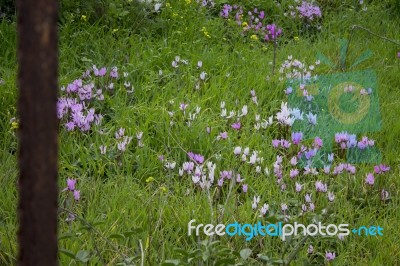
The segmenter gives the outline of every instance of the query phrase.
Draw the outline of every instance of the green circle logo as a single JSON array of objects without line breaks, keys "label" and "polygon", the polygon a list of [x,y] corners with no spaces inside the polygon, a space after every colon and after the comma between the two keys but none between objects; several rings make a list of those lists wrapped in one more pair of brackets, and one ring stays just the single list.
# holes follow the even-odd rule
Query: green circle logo
[{"label": "green circle logo", "polygon": [[363,88],[360,84],[352,82],[345,82],[337,85],[333,88],[331,90],[328,97],[328,108],[330,113],[334,118],[334,119],[343,124],[355,124],[361,121],[368,113],[370,106],[370,98],[368,94],[362,93]]}]

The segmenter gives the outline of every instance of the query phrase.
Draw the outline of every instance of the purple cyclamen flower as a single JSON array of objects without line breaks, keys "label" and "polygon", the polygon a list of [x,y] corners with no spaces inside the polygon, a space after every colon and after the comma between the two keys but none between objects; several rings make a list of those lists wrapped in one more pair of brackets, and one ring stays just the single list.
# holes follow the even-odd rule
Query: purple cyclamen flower
[{"label": "purple cyclamen flower", "polygon": [[327,261],[330,261],[335,259],[336,255],[334,252],[326,252],[326,255],[325,256]]},{"label": "purple cyclamen flower", "polygon": [[331,162],[332,162],[334,158],[334,154],[333,153],[329,153],[331,154],[328,154],[328,161]]},{"label": "purple cyclamen flower", "polygon": [[311,196],[310,194],[306,194],[305,196],[305,200],[308,204],[309,203],[312,201]]},{"label": "purple cyclamen flower", "polygon": [[374,171],[376,174],[380,174],[386,172],[390,170],[390,167],[382,164],[374,166]]},{"label": "purple cyclamen flower", "polygon": [[298,144],[302,141],[303,137],[303,133],[301,132],[293,132],[292,135],[292,140],[293,144],[297,145]]},{"label": "purple cyclamen flower", "polygon": [[220,138],[222,139],[226,139],[228,136],[227,132],[223,132],[219,134]]},{"label": "purple cyclamen flower", "polygon": [[186,111],[184,110],[187,108],[188,104],[182,103],[181,102],[179,107],[182,111]]},{"label": "purple cyclamen flower", "polygon": [[365,178],[365,183],[369,185],[373,185],[374,183],[374,175],[372,173],[368,173],[366,179]]},{"label": "purple cyclamen flower", "polygon": [[296,192],[300,192],[302,189],[302,185],[296,182],[295,187],[296,185]]},{"label": "purple cyclamen flower", "polygon": [[73,192],[75,200],[78,201],[80,198],[80,191],[78,190],[74,190],[74,192]]},{"label": "purple cyclamen flower", "polygon": [[281,145],[282,147],[287,149],[288,148],[289,148],[291,144],[288,140],[282,139],[281,141]]},{"label": "purple cyclamen flower", "polygon": [[316,181],[315,186],[317,192],[326,192],[327,190],[327,184],[325,184],[320,181]]},{"label": "purple cyclamen flower", "polygon": [[100,77],[105,76],[106,72],[107,72],[106,67],[103,67],[99,70],[98,75],[98,76],[102,76]]},{"label": "purple cyclamen flower", "polygon": [[323,142],[321,138],[317,137],[314,139],[314,147],[317,148],[321,148],[323,146]]},{"label": "purple cyclamen flower", "polygon": [[73,131],[75,127],[75,123],[71,121],[67,123],[66,122],[65,126],[68,132],[69,131]]},{"label": "purple cyclamen flower", "polygon": [[397,57],[400,58],[400,50],[397,54]]},{"label": "purple cyclamen flower", "polygon": [[113,78],[118,78],[118,71],[117,67],[114,66],[110,72],[110,76]]},{"label": "purple cyclamen flower", "polygon": [[106,154],[107,146],[101,145],[100,147],[100,151],[102,155]]},{"label": "purple cyclamen flower", "polygon": [[75,190],[76,180],[74,179],[67,179],[67,186],[68,190],[73,191]]},{"label": "purple cyclamen flower", "polygon": [[235,122],[237,123],[234,123],[230,126],[234,129],[239,130],[241,127],[241,123],[239,122]]},{"label": "purple cyclamen flower", "polygon": [[290,178],[294,178],[295,177],[299,174],[299,170],[297,169],[291,169],[290,172]]},{"label": "purple cyclamen flower", "polygon": [[312,125],[316,125],[317,123],[317,114],[312,114],[310,111],[306,116],[308,120],[308,122]]},{"label": "purple cyclamen flower", "polygon": [[243,184],[242,187],[242,189],[243,193],[247,193],[248,189],[248,185],[247,184]]},{"label": "purple cyclamen flower", "polygon": [[275,140],[272,140],[272,144],[274,148],[278,148],[281,142],[281,141],[277,139],[273,139]]}]

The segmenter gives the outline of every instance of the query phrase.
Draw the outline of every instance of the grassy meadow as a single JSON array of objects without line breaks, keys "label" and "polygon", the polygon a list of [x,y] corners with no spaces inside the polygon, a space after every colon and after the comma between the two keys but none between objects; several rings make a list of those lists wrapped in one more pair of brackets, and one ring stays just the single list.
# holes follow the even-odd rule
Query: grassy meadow
[{"label": "grassy meadow", "polygon": [[[311,19],[290,16],[290,7],[302,4],[293,1],[220,1],[168,0],[157,5],[127,1],[108,1],[106,13],[99,15],[93,0],[77,9],[71,1],[61,1],[59,28],[59,192],[59,265],[400,265],[399,153],[400,145],[400,1],[317,1],[322,15]],[[373,141],[368,144],[379,150],[382,160],[376,163],[358,162],[347,164],[345,150],[333,139],[320,145],[314,137],[307,138],[319,124],[318,115],[314,124],[308,110],[303,110],[305,123],[310,122],[302,133],[304,137],[296,144],[282,102],[288,102],[288,94],[301,93],[299,86],[292,85],[293,93],[288,92],[288,76],[297,74],[314,77],[374,70],[377,80],[372,93],[379,104],[380,121],[382,128],[368,132],[355,132],[358,146],[364,136]],[[14,265],[17,257],[17,152],[18,142],[16,30],[15,18],[10,16],[0,19],[0,184],[0,265]],[[349,224],[349,230],[363,226],[381,226],[384,236],[359,236],[351,233],[347,236],[292,236],[283,241],[278,237],[256,236],[247,242],[244,236],[188,235],[188,222],[194,218],[198,224],[261,223]],[[283,31],[266,41],[261,33],[249,28],[253,15],[268,26],[274,24]],[[322,168],[312,167],[312,160],[322,146],[332,146],[333,159]],[[225,3],[233,6],[226,19],[221,14]],[[234,4],[242,7],[244,12],[235,17]],[[75,99],[73,103],[66,101],[68,97]],[[349,39],[347,51],[343,44]],[[328,124],[323,130],[332,130]],[[265,10],[265,18],[259,13]]]}]

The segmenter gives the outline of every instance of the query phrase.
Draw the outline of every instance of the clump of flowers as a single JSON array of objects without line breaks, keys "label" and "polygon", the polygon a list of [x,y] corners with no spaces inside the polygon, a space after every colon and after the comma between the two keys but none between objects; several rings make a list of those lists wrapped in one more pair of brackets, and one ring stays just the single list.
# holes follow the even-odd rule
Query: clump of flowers
[{"label": "clump of flowers", "polygon": [[278,28],[276,24],[268,24],[266,18],[264,10],[259,10],[255,8],[246,12],[245,13],[243,7],[237,5],[233,5],[225,4],[220,12],[220,16],[226,19],[234,19],[237,25],[243,28],[243,34],[249,35],[252,40],[257,40],[261,39],[267,42],[276,42],[277,38],[282,34],[282,29]]},{"label": "clump of flowers", "polygon": [[[111,95],[113,92],[114,84],[119,78],[118,68],[114,66],[109,69],[108,71],[106,67],[97,68],[94,64],[93,67],[87,70],[83,73],[82,77],[77,79],[65,86],[61,87],[61,92],[62,96],[58,98],[57,107],[57,117],[64,122],[64,126],[67,131],[72,131],[77,130],[84,132],[91,130],[92,126],[101,124],[103,116],[99,112],[105,97],[105,93],[107,92]],[[129,81],[125,81],[124,86],[127,88],[131,87]],[[129,75],[124,72],[125,79]]]}]

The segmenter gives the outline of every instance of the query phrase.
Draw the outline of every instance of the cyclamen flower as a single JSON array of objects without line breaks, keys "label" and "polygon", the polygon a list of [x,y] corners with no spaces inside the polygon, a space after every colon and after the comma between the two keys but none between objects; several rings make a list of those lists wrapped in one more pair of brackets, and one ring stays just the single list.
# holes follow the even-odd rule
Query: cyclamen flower
[{"label": "cyclamen flower", "polygon": [[272,140],[272,144],[274,148],[278,148],[281,142],[280,140],[276,139],[274,140]]},{"label": "cyclamen flower", "polygon": [[203,72],[200,73],[200,79],[204,81],[206,77],[207,73],[203,71]]},{"label": "cyclamen flower", "polygon": [[381,195],[381,200],[384,201],[388,200],[389,198],[389,192],[383,189],[382,188]]},{"label": "cyclamen flower", "polygon": [[256,197],[257,196],[254,196],[252,204],[252,208],[255,209],[257,209],[257,206],[260,201],[260,196]]},{"label": "cyclamen flower", "polygon": [[317,116],[316,114],[312,114],[311,112],[306,115],[309,123],[312,125],[316,125],[317,123]]},{"label": "cyclamen flower", "polygon": [[328,196],[327,196],[329,201],[332,202],[334,201],[335,197],[335,196],[332,192],[328,192]]},{"label": "cyclamen flower", "polygon": [[298,169],[293,169],[291,170],[290,171],[290,177],[292,178],[296,177],[299,173]]},{"label": "cyclamen flower", "polygon": [[111,77],[114,78],[118,78],[118,71],[117,67],[114,66],[111,71],[110,74]]},{"label": "cyclamen flower", "polygon": [[100,151],[102,155],[106,154],[107,146],[101,145],[100,147]]},{"label": "cyclamen flower", "polygon": [[248,185],[247,184],[243,184],[242,187],[242,189],[243,193],[247,193],[248,189]]},{"label": "cyclamen flower", "polygon": [[336,255],[334,252],[326,252],[326,253],[325,257],[327,261],[330,261],[335,259]]},{"label": "cyclamen flower", "polygon": [[227,132],[222,132],[222,134],[221,132],[217,138],[220,139],[227,139],[228,135]]},{"label": "cyclamen flower", "polygon": [[75,190],[76,180],[74,179],[67,179],[67,189],[71,191],[74,191]]},{"label": "cyclamen flower", "polygon": [[239,130],[241,127],[241,123],[239,122],[235,122],[237,123],[233,123],[231,127],[234,129]]},{"label": "cyclamen flower", "polygon": [[296,192],[300,192],[301,191],[303,186],[300,184],[296,182],[295,187],[296,185]]},{"label": "cyclamen flower", "polygon": [[239,146],[237,147],[235,147],[234,150],[234,154],[236,155],[240,155],[241,153],[242,148]]},{"label": "cyclamen flower", "polygon": [[199,154],[195,154],[192,152],[188,152],[188,154],[189,158],[195,161],[196,163],[201,164],[204,162],[204,156],[203,156]]},{"label": "cyclamen flower", "polygon": [[317,148],[321,148],[323,146],[323,142],[321,138],[317,137],[314,139],[314,147]]},{"label": "cyclamen flower", "polygon": [[282,202],[281,207],[282,212],[285,212],[288,208],[287,204],[283,203]]},{"label": "cyclamen flower", "polygon": [[311,245],[310,244],[307,250],[307,253],[310,254],[312,254],[314,250],[313,246]]},{"label": "cyclamen flower", "polygon": [[80,191],[78,190],[74,190],[74,192],[73,192],[75,200],[78,201],[80,198]]},{"label": "cyclamen flower", "polygon": [[263,216],[266,214],[269,208],[269,205],[268,204],[264,204],[260,211]]},{"label": "cyclamen flower", "polygon": [[293,132],[292,135],[292,140],[293,144],[297,145],[302,141],[303,137],[303,133],[301,132]]},{"label": "cyclamen flower", "polygon": [[320,181],[316,181],[315,186],[317,192],[326,192],[327,190],[327,185],[323,183]]},{"label": "cyclamen flower", "polygon": [[382,164],[374,166],[374,171],[376,174],[380,174],[386,172],[390,170],[390,167]]},{"label": "cyclamen flower", "polygon": [[308,204],[309,203],[312,201],[311,196],[312,195],[306,194],[305,196],[305,200]]},{"label": "cyclamen flower", "polygon": [[368,173],[366,179],[365,178],[365,183],[369,185],[374,185],[374,175],[372,173]]},{"label": "cyclamen flower", "polygon": [[307,19],[311,21],[315,19],[317,17],[321,17],[321,11],[319,7],[309,2],[305,1],[303,1],[301,5],[297,7],[296,8],[299,13],[299,16]]},{"label": "cyclamen flower", "polygon": [[182,111],[186,111],[184,110],[187,108],[188,104],[182,103],[181,102],[179,107]]}]

